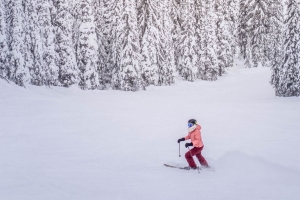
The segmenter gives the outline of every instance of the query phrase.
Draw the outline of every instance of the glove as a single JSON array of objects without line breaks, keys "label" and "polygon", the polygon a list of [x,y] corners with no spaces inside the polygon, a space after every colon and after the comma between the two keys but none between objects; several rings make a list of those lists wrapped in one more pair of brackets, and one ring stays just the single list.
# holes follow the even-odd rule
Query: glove
[{"label": "glove", "polygon": [[185,138],[181,138],[180,140],[179,138],[177,142],[180,143],[181,141],[185,141]]},{"label": "glove", "polygon": [[186,143],[185,146],[186,148],[190,146],[194,146],[193,145],[192,141],[191,143]]}]

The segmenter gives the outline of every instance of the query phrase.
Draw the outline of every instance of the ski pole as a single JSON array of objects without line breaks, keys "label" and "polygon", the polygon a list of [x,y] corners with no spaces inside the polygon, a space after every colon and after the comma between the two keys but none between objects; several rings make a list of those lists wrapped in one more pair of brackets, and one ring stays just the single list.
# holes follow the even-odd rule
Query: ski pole
[{"label": "ski pole", "polygon": [[180,150],[180,142],[179,145],[179,157],[181,157]]},{"label": "ski pole", "polygon": [[[193,157],[189,147],[187,147],[189,151],[192,158],[193,160]],[[199,167],[197,167],[198,171],[199,174],[200,172],[200,171]]]}]

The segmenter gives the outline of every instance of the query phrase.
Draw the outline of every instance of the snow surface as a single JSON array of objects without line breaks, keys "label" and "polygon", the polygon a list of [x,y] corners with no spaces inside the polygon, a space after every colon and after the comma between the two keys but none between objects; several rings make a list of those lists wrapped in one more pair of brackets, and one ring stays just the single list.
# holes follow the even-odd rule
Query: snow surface
[{"label": "snow surface", "polygon": [[[150,87],[145,91],[138,92],[104,91],[83,91],[75,87],[67,89],[30,86],[25,89],[0,80],[0,189],[0,200],[147,200],[159,199],[166,200],[198,199],[213,200],[300,200],[300,122],[299,118],[300,108],[300,98],[275,98],[273,87],[269,84],[271,72],[269,68],[246,69],[236,66],[216,82],[197,81],[192,83],[179,80],[172,87]],[[188,171],[163,167],[164,163],[182,166],[187,166],[184,156],[186,150],[181,142],[181,158],[177,139],[187,135],[187,120],[195,117],[202,127],[202,134],[205,146],[203,154],[215,171],[202,170],[200,174],[195,171]]]}]

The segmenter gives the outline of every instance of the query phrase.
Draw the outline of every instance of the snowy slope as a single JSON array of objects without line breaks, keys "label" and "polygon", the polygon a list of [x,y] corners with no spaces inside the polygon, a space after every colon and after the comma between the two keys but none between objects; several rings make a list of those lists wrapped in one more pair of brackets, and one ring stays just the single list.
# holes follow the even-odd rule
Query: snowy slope
[{"label": "snowy slope", "polygon": [[[227,75],[216,82],[199,81],[192,83],[179,80],[171,87],[149,87],[145,92],[97,91],[83,91],[75,87],[67,89],[62,88],[47,89],[43,87],[28,86],[24,89],[0,80],[0,196],[0,200],[125,200],[158,199],[169,200],[190,199],[271,200],[300,200],[300,153],[299,146],[300,138],[299,129],[300,98],[281,98],[275,97],[273,88],[269,84],[271,70],[267,68],[247,69],[235,67],[229,70]],[[215,171],[203,171],[199,174],[195,171],[187,171],[163,167],[163,162],[186,167],[184,142],[181,146],[181,157],[179,157],[177,139],[186,135],[187,131],[186,123],[189,118],[196,118],[202,127],[202,134],[205,145],[203,154]]]}]

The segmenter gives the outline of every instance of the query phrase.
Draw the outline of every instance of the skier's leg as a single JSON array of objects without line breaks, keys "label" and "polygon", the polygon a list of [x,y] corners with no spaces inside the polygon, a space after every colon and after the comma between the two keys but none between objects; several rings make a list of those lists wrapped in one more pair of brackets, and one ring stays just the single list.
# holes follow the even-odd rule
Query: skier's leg
[{"label": "skier's leg", "polygon": [[196,155],[194,153],[194,148],[190,150],[191,151],[186,152],[185,157],[188,163],[191,168],[196,168],[197,167],[195,162],[192,156]]},{"label": "skier's leg", "polygon": [[196,156],[198,159],[201,165],[205,167],[209,167],[209,166],[205,158],[202,156],[201,151],[202,151],[204,147],[203,145],[200,149],[199,153],[196,154]]}]

